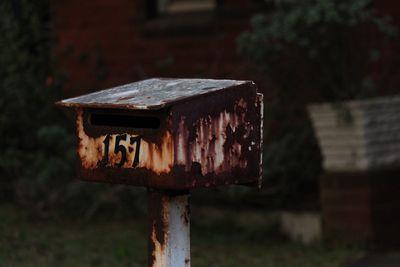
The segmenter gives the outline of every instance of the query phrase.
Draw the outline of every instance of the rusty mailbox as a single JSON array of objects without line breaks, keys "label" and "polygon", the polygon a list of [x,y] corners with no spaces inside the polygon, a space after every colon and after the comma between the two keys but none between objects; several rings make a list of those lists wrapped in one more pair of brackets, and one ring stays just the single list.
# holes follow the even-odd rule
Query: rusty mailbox
[{"label": "rusty mailbox", "polygon": [[80,178],[86,180],[143,186],[149,188],[150,234],[150,266],[190,266],[188,245],[189,239],[187,191],[194,188],[233,184],[260,185],[261,180],[262,120],[262,94],[258,93],[255,84],[249,81],[198,79],[149,79],[57,102],[59,106],[74,108],[76,112],[76,125],[79,142],[78,151],[80,159]]},{"label": "rusty mailbox", "polygon": [[81,162],[80,177],[85,180],[127,184],[164,189],[187,189],[228,184],[259,184],[261,176],[261,159],[262,135],[261,131],[262,99],[254,83],[249,81],[194,79],[149,79],[61,101],[57,105],[75,108],[77,114],[76,121],[79,143],[78,152]]}]

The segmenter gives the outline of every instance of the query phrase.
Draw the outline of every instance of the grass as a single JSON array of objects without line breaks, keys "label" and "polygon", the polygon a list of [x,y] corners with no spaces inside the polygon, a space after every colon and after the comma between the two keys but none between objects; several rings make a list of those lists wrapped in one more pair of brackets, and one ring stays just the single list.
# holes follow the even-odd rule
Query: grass
[{"label": "grass", "polygon": [[[30,222],[23,211],[18,211],[14,206],[0,206],[0,266],[10,267],[17,266],[25,267],[36,266],[44,267],[51,266],[63,267],[116,266],[147,266],[147,229],[145,217],[134,220],[121,220],[86,222],[81,220],[57,221],[40,221]],[[342,246],[331,247],[321,244],[306,246],[290,242],[281,236],[276,225],[276,219],[273,214],[253,211],[237,211],[194,207],[193,211],[192,228],[192,266],[199,267],[227,267],[242,266],[253,267],[257,266],[270,267],[337,267],[348,260],[359,256],[362,251]]]}]

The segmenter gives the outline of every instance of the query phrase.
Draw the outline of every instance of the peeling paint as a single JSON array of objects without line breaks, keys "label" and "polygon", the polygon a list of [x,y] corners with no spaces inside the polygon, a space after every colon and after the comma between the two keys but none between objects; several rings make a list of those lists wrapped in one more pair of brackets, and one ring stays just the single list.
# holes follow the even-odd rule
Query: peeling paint
[{"label": "peeling paint", "polygon": [[[261,181],[262,121],[262,95],[257,93],[257,89],[253,83],[248,81],[217,81],[190,79],[151,79],[151,80],[124,86],[60,102],[57,105],[68,107],[76,107],[77,115],[77,135],[79,139],[78,153],[81,160],[81,167],[78,174],[80,179],[163,189],[182,190],[201,187],[211,187],[230,184],[243,184],[254,186]],[[146,118],[159,121],[156,128],[148,122]],[[145,106],[148,110],[142,110]]]},{"label": "peeling paint", "polygon": [[154,246],[154,248],[152,252],[151,251],[153,258],[152,267],[166,267],[166,263],[168,259],[168,254],[165,253],[165,246],[159,242],[157,238],[156,237],[156,232],[155,225],[153,225],[151,232],[151,237],[150,243],[151,241]]},{"label": "peeling paint", "polygon": [[81,159],[82,164],[83,168],[92,169],[97,167],[99,161],[101,161],[103,153],[103,140],[105,136],[101,138],[93,138],[86,135],[84,130],[83,123],[83,111],[78,109],[77,114],[77,122],[76,120],[77,127],[77,131],[79,142],[78,153]]},{"label": "peeling paint", "polygon": [[149,234],[149,260],[150,258],[149,266],[156,267],[190,267],[190,219],[189,196],[187,192],[168,192],[152,190],[149,190],[149,222],[151,226],[151,231]]},{"label": "peeling paint", "polygon": [[185,79],[150,79],[58,102],[59,106],[74,108],[77,112],[77,133],[79,140],[78,154],[81,160],[80,178],[89,181],[97,181],[148,187],[148,196],[149,232],[148,236],[149,258],[149,267],[190,267],[190,223],[189,190],[200,187],[210,187],[233,184],[260,185],[261,180],[262,122],[262,95],[257,93],[257,89],[252,81]]},{"label": "peeling paint", "polygon": [[173,164],[174,154],[174,149],[173,142],[171,134],[167,131],[163,138],[162,146],[144,141],[141,146],[139,166],[147,169],[152,170],[158,174],[163,173],[169,173]]},{"label": "peeling paint", "polygon": [[[165,135],[163,136],[161,145],[148,142],[144,140],[140,140],[139,162],[136,167],[148,169],[153,171],[158,174],[170,172],[173,164],[174,152],[173,140],[170,132],[166,131]],[[80,109],[77,114],[77,129],[79,141],[78,153],[81,159],[83,168],[92,169],[96,168],[100,165],[105,153],[105,146],[104,141],[108,135],[102,135],[96,138],[88,136],[85,132],[83,124],[83,113]],[[130,137],[138,137],[138,135],[126,134],[126,138],[120,141],[118,144],[126,148],[126,161],[120,168],[134,168],[134,158],[136,150],[138,146],[137,143],[130,144]],[[121,162],[122,153],[114,153],[115,149],[115,139],[117,135],[111,134],[109,137],[109,146],[108,161],[106,167],[114,167]]]},{"label": "peeling paint", "polygon": [[[234,112],[223,111],[217,117],[213,118],[209,116],[205,118],[201,118],[193,125],[186,125],[185,120],[185,116],[181,116],[177,136],[177,141],[176,158],[177,164],[184,165],[187,171],[191,170],[193,163],[197,163],[201,165],[201,172],[203,176],[209,173],[214,173],[218,174],[222,172],[231,170],[234,167],[246,168],[247,164],[247,160],[242,157],[242,146],[237,140],[247,139],[253,129],[251,124],[245,122],[245,110],[248,104],[241,98],[236,105]],[[196,134],[194,140],[190,143],[189,136],[189,127],[193,127]],[[234,137],[240,133],[239,129],[244,129],[242,137],[236,138]],[[251,151],[251,147],[247,148]]]}]

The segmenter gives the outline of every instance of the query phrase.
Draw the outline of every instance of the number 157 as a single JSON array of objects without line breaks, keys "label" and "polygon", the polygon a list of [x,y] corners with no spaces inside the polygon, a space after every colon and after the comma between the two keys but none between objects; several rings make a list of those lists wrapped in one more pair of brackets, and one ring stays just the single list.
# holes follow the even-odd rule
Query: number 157
[{"label": "number 157", "polygon": [[[113,153],[117,155],[117,154],[121,153],[121,157],[120,162],[116,163],[116,167],[121,167],[126,163],[127,159],[128,150],[122,143],[121,145],[121,141],[127,141],[128,134],[121,134],[121,135],[117,135],[115,139],[114,149]],[[134,168],[138,166],[139,162],[140,147],[141,137],[139,136],[130,136],[129,140],[129,144],[132,145],[136,144],[136,147],[133,161],[132,166]],[[102,160],[100,161],[100,165],[103,167],[107,166],[109,162],[110,144],[110,134],[107,134],[104,140],[103,141],[104,147],[104,151]]]}]

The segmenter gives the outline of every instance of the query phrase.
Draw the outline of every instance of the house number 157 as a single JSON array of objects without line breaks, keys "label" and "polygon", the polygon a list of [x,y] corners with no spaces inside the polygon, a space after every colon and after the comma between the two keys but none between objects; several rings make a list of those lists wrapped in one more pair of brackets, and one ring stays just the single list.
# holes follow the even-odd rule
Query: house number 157
[{"label": "house number 157", "polygon": [[[117,167],[121,167],[127,162],[128,158],[128,153],[132,153],[133,149],[130,147],[127,148],[122,142],[123,140],[126,145],[128,135],[124,134],[116,135],[115,138],[110,138],[110,134],[107,134],[103,141],[104,147],[104,151],[102,160],[100,162],[101,167],[106,167],[110,162],[110,140],[113,139],[115,140],[114,149],[112,152],[115,155],[121,154],[120,162],[112,163]],[[141,140],[141,136],[129,136],[129,145],[136,145],[133,158],[132,167],[134,168],[138,166],[139,162],[140,144]]]}]

